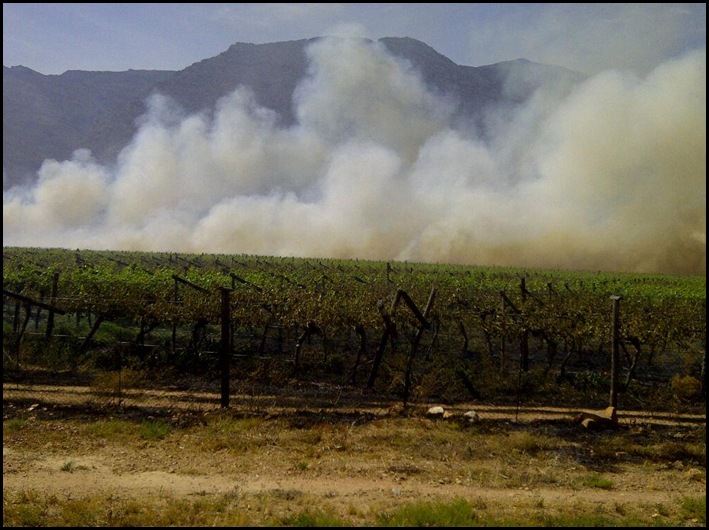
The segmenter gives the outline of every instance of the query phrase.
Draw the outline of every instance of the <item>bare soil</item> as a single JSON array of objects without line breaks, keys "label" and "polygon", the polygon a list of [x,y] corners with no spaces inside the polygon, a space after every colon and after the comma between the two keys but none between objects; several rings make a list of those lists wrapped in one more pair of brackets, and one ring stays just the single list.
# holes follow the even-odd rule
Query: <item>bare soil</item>
[{"label": "bare soil", "polygon": [[[355,524],[370,525],[375,514],[410,502],[467,499],[480,505],[500,506],[502,511],[521,506],[596,506],[600,513],[623,506],[641,506],[662,516],[661,504],[706,495],[705,465],[689,457],[666,461],[640,458],[614,445],[614,436],[677,445],[705,430],[706,415],[619,410],[617,430],[591,432],[576,421],[580,408],[497,406],[474,404],[445,406],[446,418],[428,417],[429,404],[408,407],[360,392],[355,395],[333,387],[304,386],[296,389],[241,388],[231,397],[228,409],[221,408],[218,392],[187,390],[155,391],[147,389],[100,392],[94,387],[4,383],[3,388],[3,422],[23,420],[22,427],[3,434],[3,493],[32,492],[69,498],[104,495],[125,499],[144,499],[152,497],[189,498],[217,495],[238,497],[249,515],[249,524],[262,525],[314,507],[338,514]],[[158,440],[141,440],[134,436],[116,436],[114,440],[84,435],[87,425],[111,418],[164,421],[173,427],[169,435]],[[220,417],[243,419],[243,430],[226,434],[213,427]],[[608,479],[611,487],[595,487],[584,481],[592,473]],[[482,457],[480,446],[495,436],[504,441]],[[468,425],[461,415],[468,410],[476,410],[480,421]],[[548,441],[540,448],[533,435]],[[593,454],[603,448],[608,451],[602,457]],[[558,450],[553,447],[555,437],[560,439]]]}]

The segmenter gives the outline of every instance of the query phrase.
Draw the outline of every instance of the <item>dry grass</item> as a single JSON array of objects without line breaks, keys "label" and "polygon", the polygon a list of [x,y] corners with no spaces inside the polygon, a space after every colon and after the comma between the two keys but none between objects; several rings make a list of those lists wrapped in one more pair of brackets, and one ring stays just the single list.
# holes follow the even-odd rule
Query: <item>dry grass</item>
[{"label": "dry grass", "polygon": [[622,422],[618,430],[591,433],[574,422],[572,414],[544,414],[542,409],[502,412],[487,408],[478,423],[466,424],[460,417],[460,407],[450,419],[430,419],[422,406],[405,411],[382,404],[358,411],[340,398],[339,407],[313,407],[307,396],[236,397],[230,409],[192,410],[132,406],[97,406],[88,395],[80,403],[62,404],[56,392],[53,401],[16,394],[7,388],[4,393],[3,526],[35,525],[252,526],[490,525],[595,526],[703,525],[706,490],[705,422]]}]

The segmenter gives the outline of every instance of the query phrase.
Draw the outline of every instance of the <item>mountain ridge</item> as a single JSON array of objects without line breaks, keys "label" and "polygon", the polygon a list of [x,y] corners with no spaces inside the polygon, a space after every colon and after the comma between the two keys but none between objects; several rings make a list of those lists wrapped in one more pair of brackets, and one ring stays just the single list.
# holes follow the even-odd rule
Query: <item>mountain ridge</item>
[{"label": "mountain ridge", "polygon": [[[325,37],[315,37],[307,39],[260,44],[237,42],[218,55],[196,62],[181,70],[126,70],[121,72],[68,70],[61,74],[45,75],[21,65],[3,68],[3,187],[34,182],[44,159],[68,160],[76,149],[87,148],[100,163],[111,163],[136,133],[136,121],[146,110],[146,98],[157,92],[173,98],[188,113],[214,109],[216,102],[239,86],[251,88],[258,105],[276,111],[279,126],[290,126],[296,122],[293,105],[293,94],[308,72],[307,46]],[[450,97],[456,106],[455,117],[460,122],[470,122],[482,129],[485,110],[494,106],[514,106],[526,101],[547,78],[556,76],[559,82],[573,82],[582,78],[582,74],[556,66],[544,65],[521,59],[476,67],[458,65],[422,41],[408,37],[384,37],[376,41],[362,39],[370,43],[379,43],[394,57],[408,62],[432,91]],[[531,80],[517,93],[505,93],[505,81],[511,75],[523,76]]]}]

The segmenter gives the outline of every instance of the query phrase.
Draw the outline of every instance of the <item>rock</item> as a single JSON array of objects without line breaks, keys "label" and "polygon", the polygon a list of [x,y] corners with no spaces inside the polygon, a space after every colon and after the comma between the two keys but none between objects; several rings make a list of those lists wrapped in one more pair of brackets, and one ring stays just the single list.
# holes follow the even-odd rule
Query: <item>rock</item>
[{"label": "rock", "polygon": [[479,421],[480,421],[480,419],[479,415],[476,411],[472,410],[469,410],[463,414],[464,417],[468,423],[475,423]]},{"label": "rock", "polygon": [[429,408],[427,412],[427,416],[432,417],[440,418],[444,417],[445,413],[445,410],[440,406],[434,406]]},{"label": "rock", "polygon": [[596,413],[587,412],[583,412],[578,415],[576,421],[589,430],[602,430],[611,428],[615,428],[618,426],[617,413],[615,407],[607,407],[607,408]]}]

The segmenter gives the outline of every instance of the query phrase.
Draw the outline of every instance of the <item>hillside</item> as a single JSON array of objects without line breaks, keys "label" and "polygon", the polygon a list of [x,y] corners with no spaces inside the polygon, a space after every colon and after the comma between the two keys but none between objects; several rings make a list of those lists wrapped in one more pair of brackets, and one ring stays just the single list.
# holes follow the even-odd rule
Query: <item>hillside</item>
[{"label": "hillside", "polygon": [[[22,66],[3,67],[3,164],[5,189],[13,184],[33,182],[44,159],[68,160],[75,149],[88,148],[101,163],[111,163],[136,132],[136,121],[146,110],[146,98],[154,92],[170,96],[187,112],[212,111],[218,100],[241,85],[253,90],[258,105],[275,111],[281,126],[290,126],[296,122],[293,107],[293,94],[308,74],[307,47],[320,38],[263,44],[236,43],[219,55],[199,61],[180,71],[155,71],[93,72],[72,70],[59,75],[45,75]],[[563,85],[580,79],[581,75],[561,68],[519,60],[478,67],[458,65],[424,43],[414,39],[390,37],[378,40],[394,57],[406,62],[419,73],[430,91],[454,103],[454,126],[460,127],[473,125],[483,132],[485,128],[484,117],[486,109],[511,107],[524,102],[543,83],[550,81]],[[526,80],[511,92],[506,84],[510,78]]]}]

